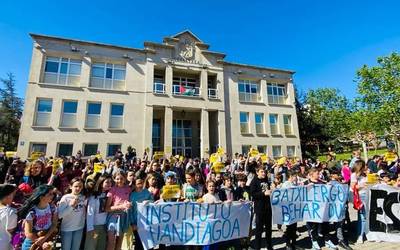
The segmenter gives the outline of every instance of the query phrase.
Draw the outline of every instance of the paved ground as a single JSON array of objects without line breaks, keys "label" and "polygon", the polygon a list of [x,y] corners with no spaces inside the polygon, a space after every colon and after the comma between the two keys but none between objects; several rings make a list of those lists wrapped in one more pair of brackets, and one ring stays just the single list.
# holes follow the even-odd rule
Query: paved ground
[{"label": "paved ground", "polygon": [[[361,249],[364,250],[377,250],[375,249],[384,250],[400,250],[400,243],[376,242],[369,242],[367,241],[362,244],[356,244],[357,237],[356,234],[356,230],[357,212],[352,208],[350,208],[350,216],[352,224],[348,231],[345,235],[346,239],[350,242],[350,246],[355,250]],[[306,249],[311,249],[311,243],[306,229],[303,222],[303,224],[299,224],[298,233],[301,235],[298,239],[298,244],[301,248]],[[279,249],[285,249],[285,243],[282,237],[283,232],[279,231],[275,225],[273,228],[273,241],[274,249],[278,250]],[[330,249],[326,247],[322,247],[322,249]],[[324,244],[321,241],[320,245]]]}]

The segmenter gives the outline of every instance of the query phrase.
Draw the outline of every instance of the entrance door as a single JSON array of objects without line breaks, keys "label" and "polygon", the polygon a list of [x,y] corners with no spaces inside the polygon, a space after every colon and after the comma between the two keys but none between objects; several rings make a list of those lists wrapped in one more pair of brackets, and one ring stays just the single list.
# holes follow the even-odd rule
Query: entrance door
[{"label": "entrance door", "polygon": [[178,155],[190,157],[192,156],[192,125],[190,120],[173,120],[173,137],[172,135],[173,146],[172,151],[173,155]]}]

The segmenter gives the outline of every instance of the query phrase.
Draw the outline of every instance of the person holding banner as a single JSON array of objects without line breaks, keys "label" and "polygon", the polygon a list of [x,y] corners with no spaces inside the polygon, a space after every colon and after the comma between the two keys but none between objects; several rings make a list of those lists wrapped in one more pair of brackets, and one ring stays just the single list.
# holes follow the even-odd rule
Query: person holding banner
[{"label": "person holding banner", "polygon": [[[296,235],[297,227],[297,223],[292,223],[294,224],[287,225],[286,228],[285,236],[286,240],[286,250],[294,250],[296,249],[296,245],[297,233]],[[297,178],[297,172],[293,169],[289,170],[288,169],[287,177],[288,179],[281,186],[281,188],[289,188],[294,187],[298,185]]]},{"label": "person holding banner", "polygon": [[271,192],[270,187],[270,183],[268,179],[266,171],[263,165],[260,165],[256,170],[256,175],[251,182],[250,187],[250,193],[252,198],[254,202],[254,210],[256,218],[255,240],[255,244],[254,246],[256,250],[261,249],[262,245],[262,235],[264,231],[266,233],[267,247],[268,250],[272,250],[272,212],[270,200],[270,196]]},{"label": "person holding banner", "polygon": [[195,177],[196,174],[194,169],[193,168],[189,168],[185,173],[186,177],[186,182],[183,186],[182,188],[183,200],[186,201],[196,201],[203,196],[203,186],[197,183]]}]

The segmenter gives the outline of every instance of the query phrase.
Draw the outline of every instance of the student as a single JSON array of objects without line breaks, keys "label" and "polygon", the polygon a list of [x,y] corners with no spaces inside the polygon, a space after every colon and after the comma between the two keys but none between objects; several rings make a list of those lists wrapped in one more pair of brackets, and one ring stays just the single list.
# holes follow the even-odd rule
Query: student
[{"label": "student", "polygon": [[261,164],[256,170],[256,177],[253,178],[250,184],[250,193],[252,198],[254,202],[254,210],[256,218],[255,243],[255,249],[261,249],[262,236],[263,232],[266,232],[267,245],[267,249],[269,250],[273,249],[272,244],[272,211],[270,201],[270,195],[271,193],[270,188],[270,184],[268,180],[266,171]]},{"label": "student", "polygon": [[191,168],[189,168],[186,172],[185,174],[186,178],[186,182],[183,186],[182,189],[183,197],[182,197],[184,201],[196,201],[203,196],[203,186],[197,183],[195,179],[195,171]]},{"label": "student", "polygon": [[246,200],[244,201],[249,201],[250,199],[249,189],[247,185],[246,187],[247,178],[245,174],[239,174],[236,176],[237,182],[238,184],[236,189],[234,191],[234,200],[237,201]]},{"label": "student", "polygon": [[62,250],[79,250],[82,239],[84,226],[85,226],[86,206],[86,199],[82,192],[84,186],[84,182],[80,177],[76,177],[71,180],[70,185],[70,193],[63,196],[60,201],[58,209],[58,214],[60,219],[62,219],[61,230]]},{"label": "student", "polygon": [[[176,173],[172,171],[169,171],[165,173],[165,183],[166,183],[163,188],[167,186],[173,185],[177,185],[177,177]],[[163,196],[163,190],[161,190],[160,200],[158,201],[165,202],[175,202],[179,200],[179,198],[171,198],[167,199],[164,197]],[[181,190],[180,191],[181,193]],[[180,195],[181,197],[181,194]]]},{"label": "student", "polygon": [[365,206],[366,206],[367,192],[366,186],[368,169],[365,164],[366,163],[362,160],[358,160],[354,162],[353,171],[354,169],[354,171],[351,176],[351,189],[354,193],[354,189],[357,189],[359,194],[360,200],[361,200],[363,204],[362,208],[358,211],[358,219],[357,226],[358,238],[357,243],[361,243],[361,245],[364,241],[365,233],[366,215]]},{"label": "student", "polygon": [[160,197],[160,190],[158,187],[158,180],[155,174],[153,173],[149,173],[145,181],[145,186],[152,195],[155,201],[157,201]]},{"label": "student", "polygon": [[25,175],[23,178],[23,182],[28,184],[34,189],[39,186],[44,184],[48,184],[47,179],[44,175],[44,167],[45,167],[44,163],[40,160],[37,160],[33,162],[26,168]]},{"label": "student", "polygon": [[[338,248],[329,238],[329,223],[325,223],[307,222],[306,224],[312,243],[312,249],[315,250],[320,250],[321,248],[318,243],[318,232],[320,226],[321,228],[321,232],[325,240],[325,245],[331,249],[338,249]],[[319,179],[320,175],[320,170],[316,167],[314,167],[309,170],[308,176],[308,180],[304,182],[304,186],[305,185],[324,184],[325,182]]]},{"label": "student", "polygon": [[203,195],[202,200],[203,198],[203,202],[208,203],[217,203],[221,202],[219,195],[215,192],[216,190],[216,186],[215,181],[211,180],[208,180],[206,183],[207,189],[207,193]]},{"label": "student", "polygon": [[[296,235],[297,227],[297,223],[293,223],[291,224],[286,226],[285,239],[286,237],[286,249],[289,250],[294,250],[296,249],[296,245],[297,233]],[[288,178],[281,186],[281,188],[289,188],[297,186],[298,184],[297,176],[298,174],[294,169],[290,169],[287,174]]]},{"label": "student", "polygon": [[15,209],[10,207],[16,193],[17,189],[16,185],[6,184],[1,184],[0,187],[0,250],[11,250],[12,248],[11,243],[10,245],[11,240],[11,236],[17,227],[17,214]]},{"label": "student", "polygon": [[107,240],[108,238],[107,246],[107,250],[117,250],[121,249],[122,242],[124,233],[126,233],[128,229],[129,225],[128,211],[132,205],[129,198],[131,191],[130,187],[126,185],[126,178],[124,173],[121,169],[113,175],[115,186],[111,188],[107,195],[106,212],[108,213],[107,218]]},{"label": "student", "polygon": [[86,223],[86,230],[87,230],[84,250],[105,250],[107,245],[106,244],[107,239],[106,224],[107,215],[106,208],[107,193],[111,189],[112,185],[112,180],[111,176],[103,175],[97,180],[93,195],[89,198],[88,203]]},{"label": "student", "polygon": [[219,194],[221,201],[233,201],[234,199],[234,188],[232,182],[232,178],[229,174],[225,174],[223,177],[223,184],[219,191]]},{"label": "student", "polygon": [[44,249],[51,249],[54,234],[57,233],[58,216],[56,207],[51,204],[54,198],[54,187],[47,185],[41,185],[35,189],[33,193],[18,212],[19,218],[25,218],[24,227],[25,238],[22,246],[22,250],[37,249],[35,248],[41,247]]},{"label": "student", "polygon": [[141,242],[137,227],[137,204],[146,201],[153,201],[153,197],[150,192],[146,189],[144,189],[144,181],[141,179],[136,179],[135,183],[135,187],[134,191],[130,194],[130,202],[132,203],[132,207],[129,211],[130,221],[133,233],[134,233],[135,240],[135,244],[134,249],[137,250],[143,250],[143,246]]}]

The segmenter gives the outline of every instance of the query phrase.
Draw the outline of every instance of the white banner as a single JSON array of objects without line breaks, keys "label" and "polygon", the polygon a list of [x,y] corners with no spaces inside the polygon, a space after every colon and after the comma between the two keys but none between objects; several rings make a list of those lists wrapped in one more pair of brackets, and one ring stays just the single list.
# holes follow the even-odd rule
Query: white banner
[{"label": "white banner", "polygon": [[271,195],[271,200],[273,220],[274,224],[280,224],[289,225],[299,221],[318,222],[336,222],[344,219],[345,213],[345,208],[348,197],[349,190],[348,185],[342,184],[331,185],[327,184],[313,184],[315,185],[299,186],[288,188],[275,189]]},{"label": "white banner", "polygon": [[400,242],[400,189],[384,184],[379,184],[369,188],[366,209],[366,216],[367,220],[366,225],[366,236],[369,241],[377,241]]},{"label": "white banner", "polygon": [[188,202],[168,202],[159,204],[149,203],[145,205],[141,203],[138,204],[138,231],[142,242],[145,249],[153,248],[159,244],[176,245],[209,245],[217,242],[246,237],[249,235],[249,231],[251,218],[251,202],[242,202],[220,203],[215,204]]}]

